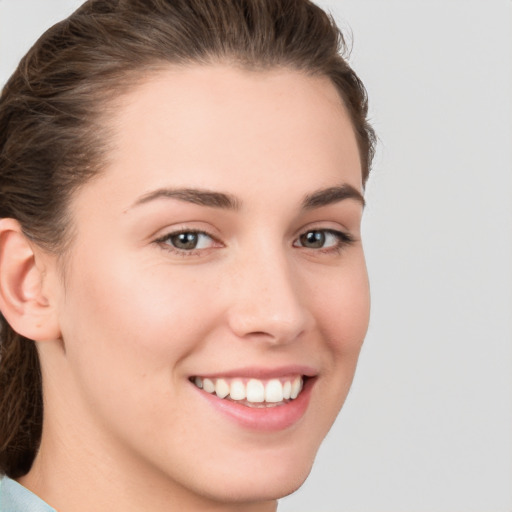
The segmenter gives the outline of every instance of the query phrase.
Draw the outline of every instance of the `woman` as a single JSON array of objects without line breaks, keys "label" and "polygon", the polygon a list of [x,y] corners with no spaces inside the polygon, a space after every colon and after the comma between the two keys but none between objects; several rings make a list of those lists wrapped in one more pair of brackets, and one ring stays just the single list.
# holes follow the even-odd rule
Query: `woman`
[{"label": "woman", "polygon": [[277,499],[298,489],[309,473],[316,451],[345,400],[368,324],[369,296],[360,232],[364,188],[373,154],[374,135],[366,119],[367,108],[364,87],[339,53],[344,41],[328,15],[306,0],[89,0],[69,18],[50,29],[27,54],[1,94],[0,109],[0,304],[2,319],[0,382],[0,462],[3,510],[170,510],[275,511]]}]

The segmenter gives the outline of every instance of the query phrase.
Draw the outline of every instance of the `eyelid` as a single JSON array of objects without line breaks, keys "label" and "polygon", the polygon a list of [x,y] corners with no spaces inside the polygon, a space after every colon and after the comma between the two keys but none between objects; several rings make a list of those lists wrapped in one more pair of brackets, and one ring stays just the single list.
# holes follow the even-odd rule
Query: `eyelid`
[{"label": "eyelid", "polygon": [[[294,247],[301,248],[308,251],[326,253],[338,253],[348,246],[349,246],[358,240],[348,230],[337,228],[327,227],[320,225],[322,226],[310,226],[306,229],[302,229],[294,239],[293,244]],[[321,232],[330,234],[334,236],[338,239],[338,243],[331,246],[314,248],[305,246],[300,242],[300,238],[304,235],[311,232]]]},{"label": "eyelid", "polygon": [[[225,245],[220,239],[218,235],[212,233],[213,230],[206,229],[199,227],[188,226],[184,223],[173,228],[170,227],[164,230],[160,230],[161,234],[153,237],[152,242],[157,245],[162,249],[183,257],[192,256],[206,255],[213,249],[225,247]],[[335,227],[323,224],[318,225],[316,224],[305,227],[298,231],[293,239],[292,246],[298,248],[314,253],[339,253],[346,247],[352,244],[358,240],[350,231],[339,226],[339,224]],[[193,248],[188,249],[177,247],[168,239],[185,233],[197,234],[207,237],[211,240],[211,244],[207,247]],[[309,232],[321,232],[336,237],[337,243],[326,246],[316,247],[310,247],[303,245],[300,239]]]},{"label": "eyelid", "polygon": [[[216,236],[204,229],[181,226],[181,227],[167,229],[162,235],[156,237],[153,242],[165,250],[171,253],[186,257],[189,256],[195,256],[206,253],[211,249],[224,247],[224,245]],[[196,234],[206,236],[212,240],[212,246],[204,248],[182,249],[174,246],[167,241],[172,237],[186,233]]]}]

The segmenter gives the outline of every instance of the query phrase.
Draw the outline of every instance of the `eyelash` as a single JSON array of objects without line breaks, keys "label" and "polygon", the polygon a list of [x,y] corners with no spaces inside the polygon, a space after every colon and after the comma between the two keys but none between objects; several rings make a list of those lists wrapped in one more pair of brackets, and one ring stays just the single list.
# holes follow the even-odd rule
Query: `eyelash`
[{"label": "eyelash", "polygon": [[154,241],[167,251],[180,256],[187,257],[195,256],[203,253],[209,248],[201,248],[181,249],[174,246],[170,243],[170,240],[181,235],[195,235],[201,237],[207,237],[212,240],[213,243],[221,247],[222,245],[216,238],[204,231],[191,229],[184,229],[176,231],[170,232]]},{"label": "eyelash", "polygon": [[[299,236],[293,243],[293,247],[302,247],[311,251],[318,251],[326,254],[339,254],[345,248],[355,242],[354,237],[348,233],[337,230],[329,229],[310,229],[303,232]],[[183,249],[175,247],[170,241],[173,238],[182,235],[192,235],[202,237],[207,237],[211,240],[213,244],[218,244],[218,248],[224,246],[216,238],[204,231],[189,229],[185,229],[177,231],[171,232],[155,240],[155,243],[159,245],[165,250],[183,257],[192,257],[204,254],[204,251],[212,247],[200,248]],[[307,247],[303,245],[301,239],[313,233],[317,234],[321,234],[324,238],[329,235],[335,237],[336,241],[332,246],[324,247]]]},{"label": "eyelash", "polygon": [[330,229],[324,229],[321,228],[317,229],[309,229],[302,233],[297,239],[300,243],[302,238],[314,233],[316,234],[320,234],[324,237],[328,235],[335,237],[336,241],[332,246],[313,248],[309,248],[302,245],[298,245],[294,242],[294,247],[304,247],[307,249],[314,251],[318,251],[329,254],[330,253],[338,254],[345,248],[355,242],[354,237],[348,233],[342,231]]}]

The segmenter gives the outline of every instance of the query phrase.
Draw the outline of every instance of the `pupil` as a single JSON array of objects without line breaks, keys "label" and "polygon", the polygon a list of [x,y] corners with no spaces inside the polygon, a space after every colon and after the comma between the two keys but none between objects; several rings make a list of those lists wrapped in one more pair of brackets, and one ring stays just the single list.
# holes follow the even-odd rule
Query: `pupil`
[{"label": "pupil", "polygon": [[301,242],[302,242],[302,245],[314,248],[320,248],[324,246],[325,242],[325,234],[320,231],[312,231],[303,235]]},{"label": "pupil", "polygon": [[196,233],[181,233],[172,238],[173,243],[177,248],[184,249],[194,249],[196,246],[198,241],[198,237]]}]

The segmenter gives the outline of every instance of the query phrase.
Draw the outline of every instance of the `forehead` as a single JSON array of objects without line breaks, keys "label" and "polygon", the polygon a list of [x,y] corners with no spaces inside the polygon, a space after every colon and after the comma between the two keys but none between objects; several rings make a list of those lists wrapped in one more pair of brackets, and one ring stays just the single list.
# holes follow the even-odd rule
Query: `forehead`
[{"label": "forehead", "polygon": [[156,73],[120,99],[114,115],[109,121],[113,138],[107,173],[122,175],[125,181],[132,174],[139,176],[139,187],[144,181],[153,180],[152,186],[167,186],[170,179],[174,186],[191,186],[226,189],[226,184],[235,194],[237,187],[258,186],[264,174],[267,187],[272,180],[279,184],[311,179],[316,180],[315,187],[329,186],[334,182],[344,181],[361,190],[361,168],[355,135],[350,121],[336,88],[327,77],[309,76],[299,71],[279,68],[270,70],[244,70],[224,65],[169,67]]}]

